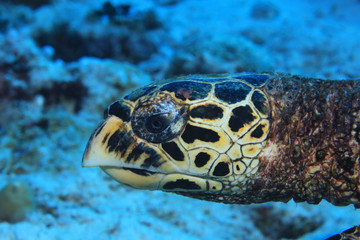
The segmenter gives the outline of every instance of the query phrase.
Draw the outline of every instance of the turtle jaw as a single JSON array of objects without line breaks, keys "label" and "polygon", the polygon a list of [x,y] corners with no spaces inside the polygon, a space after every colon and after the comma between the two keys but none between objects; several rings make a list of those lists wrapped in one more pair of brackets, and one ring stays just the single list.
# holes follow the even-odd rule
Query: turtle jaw
[{"label": "turtle jaw", "polygon": [[217,192],[221,191],[223,187],[222,183],[212,180],[189,175],[181,173],[172,173],[168,174],[157,172],[153,172],[140,169],[125,168],[117,167],[101,167],[101,169],[116,181],[122,184],[138,189],[155,190],[159,190],[171,192]]},{"label": "turtle jaw", "polygon": [[184,191],[191,192],[214,192],[222,190],[222,183],[212,180],[186,174],[181,171],[155,144],[151,144],[140,139],[134,134],[128,123],[115,116],[109,116],[99,125],[90,138],[83,156],[82,163],[82,167],[99,167],[114,179],[119,182],[132,187],[140,189],[157,190],[176,192],[180,192]]},{"label": "turtle jaw", "polygon": [[82,167],[109,167],[137,169],[152,172],[157,172],[170,173],[178,171],[178,167],[164,156],[164,154],[154,146],[138,138],[131,129],[130,124],[115,116],[110,115],[99,125],[91,136],[85,150],[82,161]]},{"label": "turtle jaw", "polygon": [[138,189],[156,190],[159,189],[159,184],[166,174],[153,172],[139,169],[116,167],[103,166],[101,169],[112,178],[116,181],[122,184]]}]

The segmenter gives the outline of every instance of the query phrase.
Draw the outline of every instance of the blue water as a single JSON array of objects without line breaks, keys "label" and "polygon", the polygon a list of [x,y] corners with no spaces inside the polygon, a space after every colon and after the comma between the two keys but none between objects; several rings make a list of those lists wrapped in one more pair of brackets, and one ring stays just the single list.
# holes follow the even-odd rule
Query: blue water
[{"label": "blue water", "polygon": [[316,1],[302,0],[285,1],[229,0],[222,1],[158,0],[111,1],[67,0],[8,1],[0,2],[0,190],[17,180],[27,185],[31,192],[16,198],[33,199],[34,208],[23,203],[19,205],[0,197],[0,211],[16,206],[10,217],[19,213],[16,209],[24,208],[26,213],[15,221],[10,221],[0,213],[0,239],[247,239],[322,239],[360,223],[360,213],[352,207],[336,207],[326,202],[316,205],[301,203],[270,203],[248,206],[219,204],[187,198],[168,193],[135,190],[116,183],[97,168],[81,169],[81,158],[90,134],[102,118],[104,108],[112,102],[124,96],[133,89],[156,80],[181,74],[253,71],[278,71],[328,79],[360,79],[360,2],[355,0],[320,0]]}]

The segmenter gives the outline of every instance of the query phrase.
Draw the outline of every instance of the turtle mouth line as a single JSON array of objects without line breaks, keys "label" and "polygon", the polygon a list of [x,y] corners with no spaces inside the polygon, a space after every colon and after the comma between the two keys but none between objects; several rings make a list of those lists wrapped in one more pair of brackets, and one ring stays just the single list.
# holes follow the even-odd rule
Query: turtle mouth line
[{"label": "turtle mouth line", "polygon": [[201,178],[205,180],[213,180],[213,179],[207,176],[199,176],[194,174],[190,174],[186,172],[179,172],[181,171],[175,172],[169,172],[155,171],[133,167],[129,167],[111,166],[102,166],[103,169],[110,168],[128,171],[140,176],[145,176],[143,177],[154,175],[162,175],[162,176],[174,174],[180,174],[184,176],[190,177]]},{"label": "turtle mouth line", "polygon": [[[137,168],[125,167],[112,167],[114,168],[118,168],[124,170],[126,170],[138,175],[143,176],[149,176],[157,174],[165,175],[174,174],[181,174],[185,176],[192,177],[196,177],[198,178],[200,176],[189,174],[190,173],[178,172],[167,173],[161,172],[157,172],[149,170],[141,169]],[[207,179],[211,179],[207,177],[205,177],[207,176],[203,176],[200,178]]]},{"label": "turtle mouth line", "polygon": [[100,168],[111,177],[115,180],[121,183],[138,189],[159,190],[176,192],[179,191],[218,191],[222,189],[222,183],[217,181],[204,178],[197,176],[192,176],[187,174],[181,173],[169,173],[157,172],[136,168],[129,167],[109,166],[101,166]]},{"label": "turtle mouth line", "polygon": [[163,174],[165,173],[156,172],[148,170],[140,169],[136,168],[122,167],[118,167],[128,171],[130,171],[138,175],[145,176],[149,176],[155,174]]},{"label": "turtle mouth line", "polygon": [[115,180],[121,183],[134,188],[141,189],[145,189],[154,190],[159,189],[159,185],[162,180],[167,174],[159,172],[155,172],[138,168],[114,166],[101,166],[100,168],[111,177]]}]

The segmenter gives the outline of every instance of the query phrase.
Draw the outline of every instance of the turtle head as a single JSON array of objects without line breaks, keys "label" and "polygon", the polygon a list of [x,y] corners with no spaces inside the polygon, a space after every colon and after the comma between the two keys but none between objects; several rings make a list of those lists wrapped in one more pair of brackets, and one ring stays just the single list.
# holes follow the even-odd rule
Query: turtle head
[{"label": "turtle head", "polygon": [[162,91],[155,93],[143,94],[139,97],[139,92],[143,93],[146,89],[142,89],[120,100],[114,102],[105,109],[104,119],[96,129],[90,138],[83,156],[82,167],[99,167],[118,182],[136,188],[143,189],[171,191],[209,191],[207,190],[217,191],[222,188],[222,184],[213,180],[200,178],[189,172],[189,163],[188,154],[179,141],[179,136],[183,133],[189,118],[189,105],[178,101],[167,92]]},{"label": "turtle head", "polygon": [[[259,154],[264,145],[269,125],[262,111],[267,101],[261,92],[239,80],[233,81],[228,87],[226,82],[210,82],[178,79],[174,81],[162,82],[145,87],[136,91],[122,99],[113,103],[105,110],[104,119],[91,136],[84,154],[82,164],[85,167],[97,166],[117,181],[135,188],[168,191],[174,192],[195,197],[200,196],[199,192],[206,194],[217,194],[227,192],[231,193],[239,190],[241,183],[248,181],[258,168]],[[222,89],[235,89],[236,93],[226,92]],[[252,103],[252,96],[256,96],[256,104]]]}]

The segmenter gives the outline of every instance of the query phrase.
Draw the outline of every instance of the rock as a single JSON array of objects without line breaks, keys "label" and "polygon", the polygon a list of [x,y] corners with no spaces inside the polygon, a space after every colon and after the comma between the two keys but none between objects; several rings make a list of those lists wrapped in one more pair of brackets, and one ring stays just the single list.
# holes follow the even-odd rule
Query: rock
[{"label": "rock", "polygon": [[35,204],[32,190],[30,188],[25,182],[21,181],[15,181],[7,184],[0,192],[0,221],[5,221],[13,223],[18,222],[24,219],[27,213],[35,209]]},{"label": "rock", "polygon": [[279,12],[277,8],[271,2],[265,1],[260,1],[256,3],[255,3],[251,10],[251,17],[255,18],[256,19],[265,19],[269,20],[274,19],[279,15]]}]

